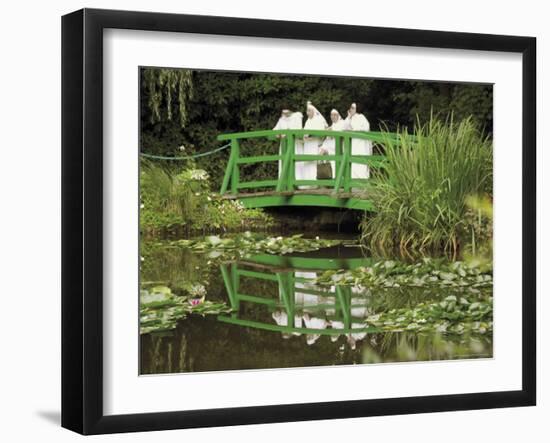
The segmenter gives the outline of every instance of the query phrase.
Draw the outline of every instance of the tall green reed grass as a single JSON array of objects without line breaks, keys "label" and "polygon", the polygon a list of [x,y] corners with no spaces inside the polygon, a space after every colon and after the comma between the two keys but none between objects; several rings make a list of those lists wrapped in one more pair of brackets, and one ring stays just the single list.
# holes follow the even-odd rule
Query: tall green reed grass
[{"label": "tall green reed grass", "polygon": [[190,180],[184,173],[176,174],[169,169],[146,160],[142,160],[141,170],[140,185],[141,198],[145,207],[154,211],[159,214],[170,213],[179,216],[184,223],[191,220],[194,211],[198,210],[201,202],[200,194],[209,191],[207,180]]},{"label": "tall green reed grass", "polygon": [[476,222],[468,216],[467,199],[472,196],[492,196],[492,140],[480,131],[471,117],[456,123],[450,115],[445,121],[432,116],[427,123],[417,122],[412,133],[402,129],[397,140],[387,133],[382,144],[387,160],[384,168],[374,172],[367,189],[376,209],[376,213],[366,215],[361,225],[363,243],[382,251],[397,247],[406,253],[434,250],[454,255],[471,239],[471,224]]}]

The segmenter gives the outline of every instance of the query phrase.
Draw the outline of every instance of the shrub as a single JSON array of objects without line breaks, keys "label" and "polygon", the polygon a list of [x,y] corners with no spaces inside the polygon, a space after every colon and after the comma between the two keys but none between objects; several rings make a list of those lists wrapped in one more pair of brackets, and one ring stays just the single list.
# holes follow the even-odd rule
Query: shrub
[{"label": "shrub", "polygon": [[211,192],[208,174],[204,170],[195,168],[194,164],[190,162],[182,169],[178,171],[170,170],[149,161],[143,161],[140,176],[140,198],[141,202],[140,221],[141,229],[147,231],[178,226],[183,226],[189,231],[201,231],[234,230],[248,228],[255,224],[265,227],[270,225],[271,220],[261,209],[246,209],[240,202],[225,200],[218,195]]}]

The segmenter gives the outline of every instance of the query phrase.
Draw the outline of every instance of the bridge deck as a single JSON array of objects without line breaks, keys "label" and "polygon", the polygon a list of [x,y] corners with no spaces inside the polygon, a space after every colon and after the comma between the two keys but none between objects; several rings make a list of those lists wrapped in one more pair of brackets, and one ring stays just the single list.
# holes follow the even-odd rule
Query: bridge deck
[{"label": "bridge deck", "polygon": [[231,200],[240,200],[246,208],[250,208],[279,206],[315,206],[332,207],[365,210],[373,210],[372,203],[367,199],[364,191],[340,192],[336,194],[332,188],[322,188],[318,189],[305,189],[290,191],[269,191],[231,194],[224,194],[221,198]]}]

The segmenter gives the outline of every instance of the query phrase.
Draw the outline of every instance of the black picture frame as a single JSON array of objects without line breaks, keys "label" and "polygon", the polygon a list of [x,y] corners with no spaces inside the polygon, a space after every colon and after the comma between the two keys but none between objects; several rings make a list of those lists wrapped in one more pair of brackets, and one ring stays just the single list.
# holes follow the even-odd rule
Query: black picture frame
[{"label": "black picture frame", "polygon": [[[309,420],[523,406],[536,405],[536,100],[536,38],[357,26],[157,13],[83,9],[64,16],[62,20],[62,426],[83,434],[94,434]],[[522,123],[523,242],[522,287],[522,390],[511,391],[297,404],[277,405],[123,415],[103,415],[103,298],[103,143],[103,30],[107,28],[309,40],[434,48],[447,48],[518,53],[522,55],[523,72]]]}]

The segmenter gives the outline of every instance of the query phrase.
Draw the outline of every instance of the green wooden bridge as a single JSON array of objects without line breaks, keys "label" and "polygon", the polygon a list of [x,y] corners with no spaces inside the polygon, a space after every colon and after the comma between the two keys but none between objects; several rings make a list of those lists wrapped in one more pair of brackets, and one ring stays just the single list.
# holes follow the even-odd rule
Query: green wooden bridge
[{"label": "green wooden bridge", "polygon": [[[354,298],[350,286],[338,286],[322,289],[311,285],[312,279],[297,275],[296,271],[320,271],[331,269],[354,268],[365,263],[365,258],[337,259],[323,259],[303,257],[283,257],[264,254],[252,257],[244,261],[222,264],[220,268],[230,304],[233,310],[232,314],[218,316],[218,321],[245,327],[289,334],[311,334],[335,336],[351,334],[380,332],[379,328],[368,326],[356,326],[365,324],[365,317],[354,317],[353,309],[366,307],[367,299]],[[280,310],[286,314],[287,324],[283,325],[251,318],[242,318],[243,310],[239,309],[244,304],[264,305],[270,311]],[[317,312],[329,321],[338,321],[342,327],[312,328],[294,325],[295,315],[303,314],[304,309]],[[278,288],[278,296],[244,293],[241,282],[243,278],[275,282]],[[296,302],[296,293],[317,296],[321,302],[303,305]],[[326,315],[326,311],[333,314]]]},{"label": "green wooden bridge", "polygon": [[[352,155],[352,139],[368,140],[375,143],[385,142],[392,134],[377,132],[364,132],[317,130],[301,130],[266,130],[218,135],[218,140],[231,142],[231,150],[220,192],[224,198],[240,200],[247,208],[282,206],[316,206],[368,210],[373,210],[372,204],[362,189],[368,178],[354,179],[351,175],[351,165],[354,163],[367,165],[371,167],[383,167],[384,157],[377,155]],[[295,164],[300,161],[335,161],[335,175],[333,179],[297,180],[295,176]],[[300,155],[295,153],[295,142],[307,135],[320,138],[330,137],[335,139],[335,155]],[[258,181],[243,181],[241,175],[241,166],[268,162],[280,162],[281,166],[277,178]],[[280,141],[280,153],[272,155],[242,156],[241,151],[242,142],[248,140],[260,140]],[[312,187],[309,189],[298,189],[301,187]]]}]

